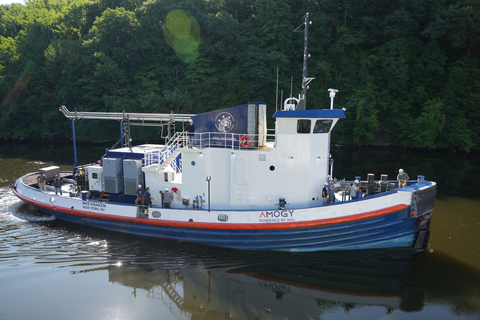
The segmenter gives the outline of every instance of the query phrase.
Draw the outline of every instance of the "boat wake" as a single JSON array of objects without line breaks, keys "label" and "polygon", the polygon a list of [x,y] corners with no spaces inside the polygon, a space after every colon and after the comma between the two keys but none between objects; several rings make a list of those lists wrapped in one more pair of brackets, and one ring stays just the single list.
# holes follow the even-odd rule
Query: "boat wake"
[{"label": "boat wake", "polygon": [[0,190],[0,221],[34,222],[51,221],[55,220],[55,216],[51,216],[45,215],[40,212],[36,209],[30,205],[23,202],[15,196],[11,188],[9,187],[2,187]]}]

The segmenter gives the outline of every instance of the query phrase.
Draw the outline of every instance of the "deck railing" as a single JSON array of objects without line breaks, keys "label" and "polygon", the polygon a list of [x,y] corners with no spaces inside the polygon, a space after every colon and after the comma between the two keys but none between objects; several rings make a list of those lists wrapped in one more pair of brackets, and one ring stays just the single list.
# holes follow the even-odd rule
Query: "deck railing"
[{"label": "deck railing", "polygon": [[210,132],[205,133],[196,133],[193,139],[193,146],[197,148],[207,148],[211,147],[233,149],[237,150],[244,149],[259,149],[265,147],[274,147],[275,139],[275,134],[246,134],[230,133]]},{"label": "deck railing", "polygon": [[195,148],[222,148],[236,150],[250,149],[252,150],[267,147],[273,148],[275,143],[275,134],[252,134],[222,133],[217,132],[197,133],[192,137],[187,137],[186,132],[177,132],[167,143],[163,149],[150,151],[144,154],[144,166],[157,165],[159,168],[164,165],[171,165],[174,170],[178,172],[181,171],[181,161],[179,162],[174,159],[177,148],[186,147],[190,139],[191,145]]}]

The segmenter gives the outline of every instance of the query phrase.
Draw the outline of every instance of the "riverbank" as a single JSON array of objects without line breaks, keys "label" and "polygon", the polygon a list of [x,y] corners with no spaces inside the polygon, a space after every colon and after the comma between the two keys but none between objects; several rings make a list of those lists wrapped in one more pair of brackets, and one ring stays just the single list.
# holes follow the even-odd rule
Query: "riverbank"
[{"label": "riverbank", "polygon": [[[331,150],[342,151],[378,151],[401,152],[416,152],[440,154],[446,153],[472,155],[480,155],[480,149],[473,149],[467,152],[465,150],[452,148],[446,149],[439,149],[419,148],[402,146],[383,143],[364,144],[360,145],[348,144],[340,144],[332,142],[331,146]],[[51,145],[51,144],[64,146],[73,145],[73,140],[64,138],[52,139],[31,139],[0,139],[0,146],[16,145],[21,144],[29,145],[30,144],[36,144]],[[89,141],[77,140],[77,146],[82,147],[99,147],[110,148],[117,142],[116,140],[94,141]],[[154,144],[164,144],[165,142],[163,138],[158,140],[151,140],[147,143]],[[142,142],[133,140],[133,144],[141,144]]]}]

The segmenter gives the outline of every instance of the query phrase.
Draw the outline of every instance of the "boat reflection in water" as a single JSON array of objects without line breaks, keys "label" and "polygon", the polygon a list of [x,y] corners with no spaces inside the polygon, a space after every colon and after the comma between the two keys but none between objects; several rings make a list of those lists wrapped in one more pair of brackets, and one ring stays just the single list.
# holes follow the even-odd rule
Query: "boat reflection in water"
[{"label": "boat reflection in water", "polygon": [[121,258],[112,257],[119,262],[108,267],[109,281],[137,289],[147,290],[150,297],[162,300],[177,319],[218,319],[222,318],[247,319],[306,319],[317,318],[324,313],[347,312],[352,309],[368,306],[377,306],[384,315],[398,309],[405,312],[420,311],[423,306],[424,287],[422,283],[421,268],[416,264],[412,251],[396,250],[392,249],[355,252],[331,252],[311,254],[293,254],[212,251],[211,257],[202,257],[199,263],[184,265],[182,261],[191,261],[195,259],[178,259],[178,265],[171,265],[174,260],[170,255],[168,265],[154,259],[149,263],[142,258],[140,264],[133,261],[120,263]]}]

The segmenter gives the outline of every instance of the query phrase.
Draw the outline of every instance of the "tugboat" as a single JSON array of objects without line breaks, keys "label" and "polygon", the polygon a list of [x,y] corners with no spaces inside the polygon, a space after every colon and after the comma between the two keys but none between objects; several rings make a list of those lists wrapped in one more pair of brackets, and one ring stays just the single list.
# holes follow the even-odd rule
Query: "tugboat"
[{"label": "tugboat", "polygon": [[[291,97],[285,100],[283,108],[275,112],[275,130],[267,129],[267,107],[262,101],[195,115],[93,112],[70,112],[64,106],[59,109],[72,123],[75,146],[75,121],[82,119],[104,119],[120,121],[122,132],[121,147],[109,149],[98,163],[78,165],[75,148],[74,172],[60,172],[59,167],[49,167],[23,176],[14,183],[14,194],[43,212],[59,219],[107,230],[160,239],[168,239],[238,249],[310,252],[315,251],[410,247],[416,250],[424,250],[428,244],[431,215],[435,203],[436,183],[419,176],[417,180],[407,180],[404,186],[384,175],[378,180],[371,174],[355,177],[350,180],[334,178],[330,151],[331,133],[338,121],[345,117],[344,110],[332,108],[337,89],[330,89],[330,109],[306,110],[306,86],[313,78],[307,78],[307,41],[309,20],[307,12],[304,24],[305,38],[302,92],[297,98]],[[162,145],[155,144],[131,145],[130,125],[147,123],[167,126],[166,144]],[[330,181],[329,188],[333,192],[330,203],[323,203],[322,188]],[[195,134],[184,130],[173,133],[173,128],[184,127],[185,122],[195,123]],[[137,199],[137,190],[149,190],[152,203],[147,205],[144,198]],[[62,181],[62,194],[56,193],[52,183],[57,174]],[[40,188],[37,178],[43,172],[46,180],[46,188]],[[352,197],[352,188],[358,184],[359,196]]]}]

